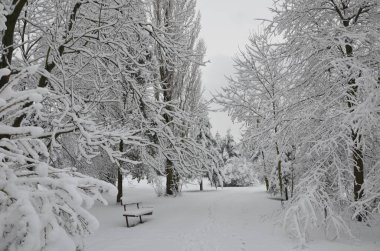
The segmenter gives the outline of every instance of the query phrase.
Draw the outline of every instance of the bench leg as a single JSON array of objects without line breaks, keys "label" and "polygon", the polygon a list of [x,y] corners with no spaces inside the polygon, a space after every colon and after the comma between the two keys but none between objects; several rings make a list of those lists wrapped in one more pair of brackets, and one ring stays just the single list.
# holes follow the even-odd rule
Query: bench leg
[{"label": "bench leg", "polygon": [[144,223],[142,221],[142,217],[140,216],[139,215],[140,221],[140,223]]},{"label": "bench leg", "polygon": [[127,227],[129,228],[130,227],[129,224],[128,220],[128,216],[125,216],[126,220]]}]

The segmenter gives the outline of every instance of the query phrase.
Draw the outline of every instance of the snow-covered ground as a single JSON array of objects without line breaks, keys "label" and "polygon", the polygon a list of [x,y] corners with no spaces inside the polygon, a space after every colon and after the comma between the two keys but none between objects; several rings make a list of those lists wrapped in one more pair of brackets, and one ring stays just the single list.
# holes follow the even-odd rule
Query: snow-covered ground
[{"label": "snow-covered ground", "polygon": [[[297,246],[296,242],[288,238],[280,228],[274,226],[272,218],[274,210],[281,208],[279,201],[269,199],[262,186],[243,188],[226,188],[216,190],[206,186],[206,191],[200,192],[195,184],[184,187],[182,195],[175,198],[167,197],[157,197],[152,187],[144,182],[137,184],[128,184],[126,194],[130,201],[142,201],[145,205],[154,207],[154,215],[143,217],[144,222],[128,229],[122,215],[123,209],[112,201],[109,206],[96,206],[90,211],[99,219],[100,228],[95,234],[86,239],[86,250],[91,251],[149,251],[207,251],[274,250],[278,251],[293,250]],[[362,227],[360,232],[355,233],[363,236],[362,241],[351,241],[343,240],[327,241],[322,238],[312,241],[308,245],[307,250],[317,251],[380,251],[380,231],[370,231]],[[138,222],[137,218],[130,221]]]}]

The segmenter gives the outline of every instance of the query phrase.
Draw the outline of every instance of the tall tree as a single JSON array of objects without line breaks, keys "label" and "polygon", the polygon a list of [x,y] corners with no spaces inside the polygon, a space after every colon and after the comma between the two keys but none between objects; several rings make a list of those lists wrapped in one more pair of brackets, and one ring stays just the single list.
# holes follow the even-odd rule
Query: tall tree
[{"label": "tall tree", "polygon": [[[173,45],[181,53],[172,53],[174,51],[164,50],[161,41],[157,41],[156,46],[156,53],[159,64],[160,90],[157,90],[156,99],[164,102],[166,106],[163,115],[165,122],[174,132],[176,136],[181,137],[176,130],[178,129],[173,122],[173,115],[174,109],[182,109],[175,104],[181,101],[187,89],[191,87],[197,80],[197,68],[194,64],[200,64],[202,63],[196,53],[196,43],[200,27],[199,20],[199,14],[197,17],[195,8],[196,0],[182,0],[178,1],[168,0],[155,0],[153,3],[153,15],[156,26],[169,35],[169,39],[177,43]],[[166,157],[165,171],[166,175],[166,193],[170,195],[174,194],[178,191],[179,173],[171,158]],[[197,50],[201,55],[205,53],[201,50]]]}]

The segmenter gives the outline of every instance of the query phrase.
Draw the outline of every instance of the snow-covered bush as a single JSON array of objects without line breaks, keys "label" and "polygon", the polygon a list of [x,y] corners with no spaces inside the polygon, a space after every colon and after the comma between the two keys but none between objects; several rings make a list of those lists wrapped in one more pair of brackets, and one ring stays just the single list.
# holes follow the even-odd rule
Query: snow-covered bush
[{"label": "snow-covered bush", "polygon": [[164,177],[159,175],[155,175],[149,178],[149,183],[150,181],[158,197],[165,195],[165,184]]},{"label": "snow-covered bush", "polygon": [[233,157],[226,161],[224,172],[224,186],[231,186],[236,187],[251,186],[255,184],[259,184],[258,174],[253,163],[250,162],[244,158],[240,157]]},{"label": "snow-covered bush", "polygon": [[313,234],[318,230],[323,229],[328,239],[335,239],[344,236],[353,237],[345,216],[350,205],[346,202],[345,194],[341,194],[340,198],[332,195],[324,188],[329,182],[326,177],[326,173],[319,169],[317,169],[306,173],[302,177],[301,181],[295,188],[294,196],[286,204],[286,210],[282,211],[283,221],[283,226],[289,236],[298,240],[300,247],[306,246],[307,241],[311,240]]},{"label": "snow-covered bush", "polygon": [[[112,192],[114,187],[104,182],[76,173],[74,168],[57,169],[49,164],[49,152],[43,139],[52,133],[37,126],[25,126],[13,127],[15,118],[22,117],[31,124],[46,117],[42,102],[51,94],[45,89],[38,88],[21,91],[15,91],[17,85],[38,71],[38,67],[30,67],[23,70],[17,75],[11,77],[9,82],[0,90],[0,223],[1,242],[0,250],[18,251],[23,250],[27,251],[50,250],[76,250],[82,246],[82,238],[96,229],[98,225],[97,220],[85,210],[92,206],[95,200],[107,203],[101,196],[101,192]],[[0,78],[9,75],[10,71],[6,69],[0,69]]]}]

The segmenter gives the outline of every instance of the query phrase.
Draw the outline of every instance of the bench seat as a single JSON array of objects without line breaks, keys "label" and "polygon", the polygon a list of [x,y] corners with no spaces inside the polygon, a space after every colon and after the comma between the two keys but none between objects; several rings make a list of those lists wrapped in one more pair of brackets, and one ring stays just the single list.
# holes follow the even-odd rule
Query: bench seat
[{"label": "bench seat", "polygon": [[125,211],[123,215],[126,216],[136,217],[144,215],[152,215],[153,211],[153,209],[151,208],[141,208],[137,209],[129,209],[126,211]]}]

